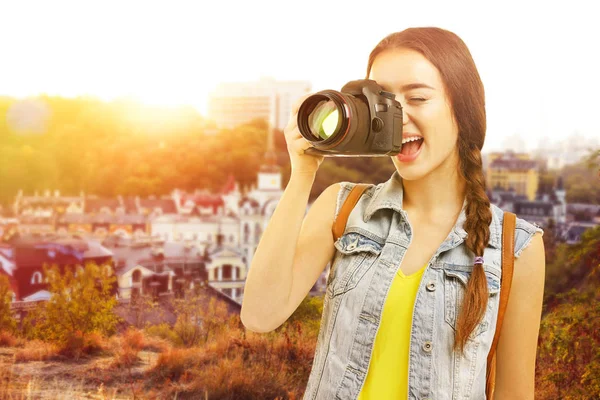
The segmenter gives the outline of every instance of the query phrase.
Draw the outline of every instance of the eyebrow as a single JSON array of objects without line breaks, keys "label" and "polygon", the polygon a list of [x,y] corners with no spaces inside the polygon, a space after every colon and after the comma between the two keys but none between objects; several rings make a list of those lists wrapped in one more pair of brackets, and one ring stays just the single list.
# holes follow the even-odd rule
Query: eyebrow
[{"label": "eyebrow", "polygon": [[[399,88],[401,92],[402,91],[407,91],[415,89],[424,88],[433,90],[437,90],[435,88],[428,85],[427,84],[418,82],[414,83],[407,84],[402,86],[398,86],[397,84],[388,84],[377,81],[380,86],[385,90],[390,91],[389,88],[393,87],[394,89]],[[368,78],[371,79],[373,78]]]},{"label": "eyebrow", "polygon": [[406,91],[414,89],[425,88],[435,90],[435,88],[423,83],[412,83],[410,84],[403,85],[402,87],[399,88],[403,91]]}]

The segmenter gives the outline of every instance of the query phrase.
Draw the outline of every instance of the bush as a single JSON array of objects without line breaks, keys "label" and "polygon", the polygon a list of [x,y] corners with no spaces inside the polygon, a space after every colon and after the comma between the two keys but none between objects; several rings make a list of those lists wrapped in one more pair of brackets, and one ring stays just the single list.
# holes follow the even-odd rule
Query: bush
[{"label": "bush", "polygon": [[107,349],[101,334],[97,332],[93,332],[85,334],[80,331],[77,331],[73,334],[68,336],[64,343],[61,344],[58,354],[70,358],[78,359],[82,356],[88,356],[98,354],[103,352]]},{"label": "bush", "polygon": [[14,356],[15,358],[15,362],[42,361],[48,360],[52,359],[58,354],[59,348],[56,344],[49,343],[39,340],[35,339],[26,343],[23,349],[17,351]]},{"label": "bush", "polygon": [[9,332],[8,331],[0,330],[0,347],[13,347],[16,345],[17,341],[15,337]]},{"label": "bush", "polygon": [[158,325],[153,325],[147,326],[144,330],[147,335],[163,339],[175,346],[183,346],[183,342],[177,333],[167,323],[163,323]]},{"label": "bush", "polygon": [[145,340],[143,332],[136,329],[132,327],[129,327],[123,336],[123,346],[127,346],[136,351],[139,351],[143,349]]}]

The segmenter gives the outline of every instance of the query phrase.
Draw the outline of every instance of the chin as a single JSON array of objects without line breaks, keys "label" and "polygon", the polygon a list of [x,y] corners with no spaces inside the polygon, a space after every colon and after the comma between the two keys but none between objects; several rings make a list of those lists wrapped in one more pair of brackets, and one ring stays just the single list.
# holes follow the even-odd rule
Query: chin
[{"label": "chin", "polygon": [[405,165],[399,162],[394,161],[394,164],[400,176],[404,180],[411,181],[418,180],[424,177],[429,174],[431,170],[430,166],[422,164],[418,165]]}]

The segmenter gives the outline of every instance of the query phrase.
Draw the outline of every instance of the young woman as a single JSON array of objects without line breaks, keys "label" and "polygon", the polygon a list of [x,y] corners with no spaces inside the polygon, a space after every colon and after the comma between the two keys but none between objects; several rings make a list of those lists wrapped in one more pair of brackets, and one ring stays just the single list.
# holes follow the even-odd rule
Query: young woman
[{"label": "young woman", "polygon": [[[316,351],[304,399],[485,399],[486,361],[495,332],[500,296],[503,210],[491,204],[486,195],[481,153],[486,131],[484,89],[469,50],[457,34],[438,28],[411,28],[385,37],[370,54],[366,75],[394,94],[403,107],[403,138],[419,137],[403,147],[403,154],[391,158],[396,170],[387,182],[368,187],[349,216],[344,233],[334,244],[331,225],[355,182],[341,182],[329,186],[304,215],[309,193],[322,157],[303,153],[310,144],[300,135],[296,123],[297,108],[306,97],[300,99],[285,131],[292,167],[291,179],[260,241],[247,277],[241,316],[244,325],[257,333],[277,329],[298,307],[335,253],[335,260],[329,275]],[[534,399],[535,357],[540,324],[545,270],[545,259],[541,228],[517,217],[515,237],[515,258],[513,281],[497,349],[495,400]]]}]

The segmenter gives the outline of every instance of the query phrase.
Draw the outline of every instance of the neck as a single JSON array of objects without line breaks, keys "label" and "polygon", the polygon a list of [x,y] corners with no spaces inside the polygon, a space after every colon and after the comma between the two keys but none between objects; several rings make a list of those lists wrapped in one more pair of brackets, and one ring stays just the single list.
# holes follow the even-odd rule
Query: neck
[{"label": "neck", "polygon": [[438,222],[448,220],[454,221],[459,215],[464,201],[466,182],[462,178],[458,172],[459,167],[457,154],[453,152],[453,155],[449,157],[437,168],[421,178],[417,180],[406,180],[402,179],[403,189],[403,203],[402,208],[406,210],[408,214],[420,219],[432,222]]}]

